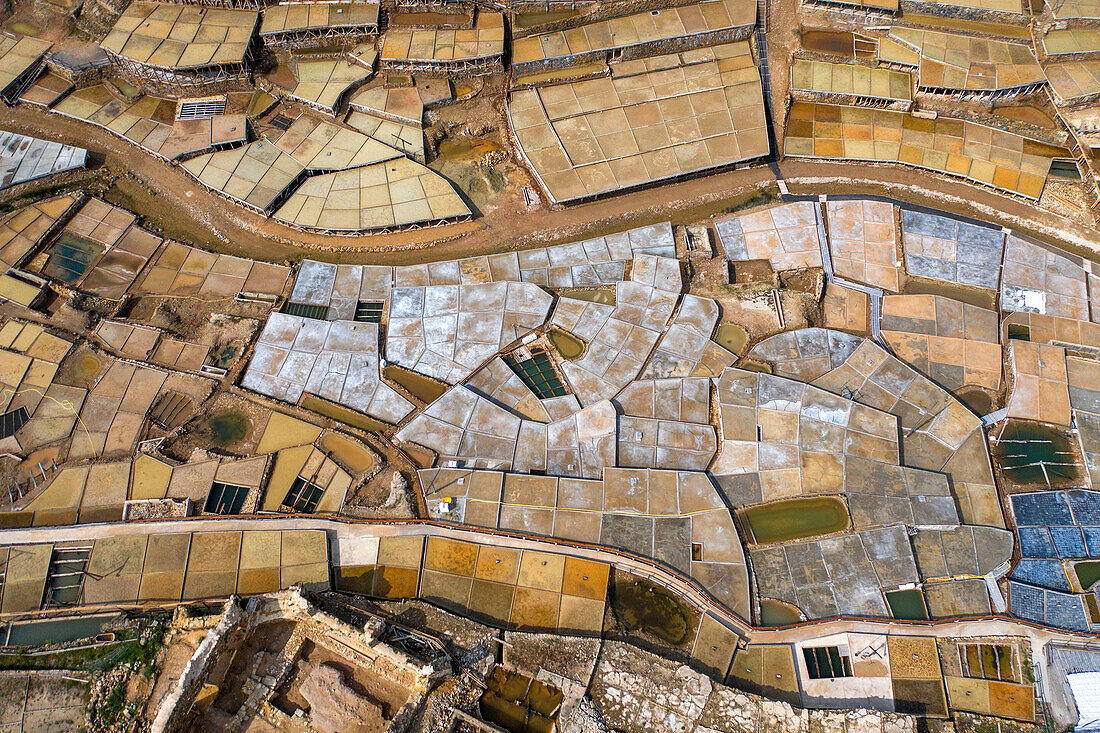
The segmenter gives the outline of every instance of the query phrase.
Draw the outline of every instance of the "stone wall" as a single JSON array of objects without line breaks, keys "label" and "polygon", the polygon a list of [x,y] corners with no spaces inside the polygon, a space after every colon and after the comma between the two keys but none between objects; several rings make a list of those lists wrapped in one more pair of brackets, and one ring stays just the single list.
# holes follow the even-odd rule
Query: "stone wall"
[{"label": "stone wall", "polygon": [[372,670],[378,677],[390,680],[408,689],[411,695],[389,722],[387,730],[396,733],[406,730],[420,706],[424,696],[439,677],[450,672],[448,667],[436,668],[422,663],[378,640],[381,624],[368,624],[366,630],[362,631],[313,606],[297,591],[293,590],[266,595],[262,606],[258,609],[257,624],[277,620],[296,620],[297,624],[282,654],[282,658],[276,670],[257,680],[253,690],[246,689],[252,710],[238,712],[237,717],[247,722],[256,711],[262,714],[271,707],[268,703],[275,690],[280,686],[296,660],[305,641],[324,647],[362,668]]},{"label": "stone wall", "polygon": [[77,22],[77,27],[93,39],[104,37],[117,20],[128,4],[128,0],[91,0],[84,3]]},{"label": "stone wall", "polygon": [[95,63],[82,66],[72,66],[53,54],[49,54],[46,59],[47,68],[55,74],[81,87],[101,82],[113,76],[114,68],[108,63]]},{"label": "stone wall", "polygon": [[246,699],[229,723],[223,729],[223,733],[235,733],[247,729],[256,715],[267,709],[276,690],[286,679],[292,669],[306,639],[299,626],[294,631],[275,662],[262,670],[256,669],[245,681],[242,686]]},{"label": "stone wall", "polygon": [[227,646],[226,642],[245,618],[235,596],[226,601],[225,610],[215,625],[205,637],[192,657],[188,662],[175,686],[165,697],[158,709],[150,729],[151,733],[171,733],[181,730],[196,696]]},{"label": "stone wall", "polygon": [[[188,717],[197,694],[225,652],[234,650],[256,627],[273,622],[294,622],[295,626],[286,644],[274,655],[260,655],[253,662],[242,685],[245,700],[224,728],[225,733],[235,733],[246,729],[256,717],[277,718],[280,714],[269,702],[293,670],[305,643],[309,641],[346,658],[348,662],[365,668],[408,689],[409,698],[390,720],[388,730],[398,733],[406,729],[422,703],[424,697],[437,680],[451,672],[448,664],[426,665],[378,640],[379,625],[368,625],[366,633],[313,606],[297,588],[286,590],[252,597],[243,612],[234,597],[228,601],[225,609],[192,657],[176,685],[163,700],[150,729],[151,733],[174,733],[181,730]],[[172,621],[175,628],[194,628],[184,613]]]},{"label": "stone wall", "polygon": [[240,70],[231,72],[225,77],[208,81],[199,79],[186,79],[184,75],[180,75],[181,82],[158,79],[151,75],[131,73],[124,69],[114,68],[113,75],[123,78],[145,94],[162,98],[175,99],[210,96],[232,92],[242,92],[253,91],[256,85],[256,81],[251,72],[242,67]]}]

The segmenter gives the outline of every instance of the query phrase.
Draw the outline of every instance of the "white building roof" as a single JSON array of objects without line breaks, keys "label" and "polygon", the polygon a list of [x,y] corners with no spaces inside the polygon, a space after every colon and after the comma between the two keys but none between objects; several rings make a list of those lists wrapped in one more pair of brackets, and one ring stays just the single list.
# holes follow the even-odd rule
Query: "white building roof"
[{"label": "white building roof", "polygon": [[1091,671],[1089,672],[1069,673],[1067,677],[1079,715],[1079,719],[1075,727],[1075,731],[1100,731],[1100,672]]}]

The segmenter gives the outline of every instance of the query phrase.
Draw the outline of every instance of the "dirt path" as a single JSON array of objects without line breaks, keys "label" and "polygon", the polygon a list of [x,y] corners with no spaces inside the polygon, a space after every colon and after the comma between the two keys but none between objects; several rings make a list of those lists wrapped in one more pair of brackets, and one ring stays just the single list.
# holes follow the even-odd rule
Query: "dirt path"
[{"label": "dirt path", "polygon": [[[758,199],[775,177],[767,166],[728,171],[555,210],[536,208],[519,215],[504,206],[477,221],[396,233],[338,237],[296,231],[212,193],[180,169],[143,152],[102,128],[28,107],[0,108],[0,127],[88,148],[105,155],[107,168],[125,175],[118,183],[133,209],[164,229],[165,233],[213,250],[271,261],[311,257],[333,261],[381,264],[409,264],[554,244],[660,221],[683,223],[700,220]],[[996,192],[906,167],[787,159],[779,166],[793,193],[875,193],[968,215],[1006,225],[1048,240],[1066,242],[1100,260],[1100,232]]]},{"label": "dirt path", "polygon": [[768,4],[767,37],[769,62],[768,75],[770,79],[770,109],[776,141],[781,150],[784,143],[784,125],[789,77],[790,60],[792,56],[792,50],[798,47],[799,30],[800,25],[798,0],[770,0]]}]

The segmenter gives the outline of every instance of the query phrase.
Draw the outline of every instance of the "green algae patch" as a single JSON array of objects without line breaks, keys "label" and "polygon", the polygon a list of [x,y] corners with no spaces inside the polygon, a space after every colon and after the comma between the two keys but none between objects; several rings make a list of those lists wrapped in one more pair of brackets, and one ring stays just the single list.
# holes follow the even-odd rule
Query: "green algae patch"
[{"label": "green algae patch", "polygon": [[741,518],[749,531],[753,543],[765,545],[805,539],[842,531],[849,526],[850,517],[844,502],[834,497],[812,497],[785,500],[741,510]]},{"label": "green algae patch", "polygon": [[749,341],[749,334],[743,327],[737,324],[729,322],[723,322],[718,325],[713,340],[734,354],[739,353]]}]

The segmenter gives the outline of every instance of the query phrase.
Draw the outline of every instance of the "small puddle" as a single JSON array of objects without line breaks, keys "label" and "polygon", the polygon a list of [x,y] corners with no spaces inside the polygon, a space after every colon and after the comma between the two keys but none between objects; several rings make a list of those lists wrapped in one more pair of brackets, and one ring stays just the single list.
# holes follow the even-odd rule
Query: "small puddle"
[{"label": "small puddle", "polygon": [[978,416],[985,415],[993,411],[994,407],[994,402],[992,397],[982,389],[977,387],[965,388],[956,391],[955,397]]},{"label": "small puddle", "polygon": [[1100,606],[1097,602],[1094,594],[1090,593],[1084,595],[1089,614],[1091,623],[1096,624],[1100,624]]},{"label": "small puddle", "polygon": [[606,305],[615,305],[616,299],[616,292],[615,288],[609,287],[601,288],[562,288],[558,290],[560,296],[590,302]]},{"label": "small puddle", "polygon": [[801,30],[801,44],[804,49],[824,54],[849,58],[870,58],[874,56],[871,45],[863,42],[857,52],[855,44],[855,36],[849,32],[839,32],[819,30],[805,30]]},{"label": "small puddle", "polygon": [[258,91],[254,93],[247,109],[247,116],[254,117],[265,112],[277,101],[276,98],[264,91]]},{"label": "small puddle", "polygon": [[790,604],[773,599],[760,599],[760,624],[765,627],[781,627],[793,625],[802,622],[802,617],[797,608]]},{"label": "small puddle", "polygon": [[749,333],[741,326],[731,322],[722,322],[718,326],[714,335],[713,340],[734,354],[738,354],[743,347],[749,342]]},{"label": "small puddle", "polygon": [[1075,446],[1064,431],[1035,423],[1020,421],[1007,422],[993,446],[991,452],[995,462],[1000,466],[1006,479],[1017,485],[1041,484],[1053,486],[1069,486],[1081,477]]},{"label": "small puddle", "polygon": [[35,24],[25,21],[15,21],[10,26],[11,30],[22,35],[29,36],[38,36],[41,32],[42,29]]},{"label": "small puddle", "polygon": [[406,368],[393,364],[389,364],[383,368],[383,377],[401,386],[417,399],[426,404],[432,403],[447,391],[448,385]]},{"label": "small puddle", "polygon": [[497,665],[486,680],[486,689],[480,700],[480,710],[484,719],[501,727],[512,733],[552,733],[556,728],[556,719],[564,697],[558,689],[519,673],[508,671]]},{"label": "small puddle", "polygon": [[643,581],[624,582],[614,585],[612,604],[615,615],[629,631],[643,630],[670,644],[677,645],[682,644],[687,638],[691,629],[687,615],[678,601],[667,592]]},{"label": "small puddle", "polygon": [[801,45],[805,50],[850,58],[854,58],[854,38],[853,33],[824,31],[812,31],[802,30],[801,35]]},{"label": "small puddle", "polygon": [[741,359],[736,365],[738,369],[768,374],[772,374],[774,370],[771,364],[755,359]]},{"label": "small puddle", "polygon": [[468,83],[459,81],[455,81],[454,85],[455,95],[457,97],[465,97],[474,93],[475,92],[480,90],[480,88]]},{"label": "small puddle", "polygon": [[282,64],[276,64],[277,65],[264,76],[264,77],[277,86],[285,88],[293,88],[297,83],[297,79],[293,71],[289,66]]},{"label": "small puddle", "polygon": [[110,83],[112,84],[121,92],[126,96],[130,98],[136,97],[141,95],[142,91],[140,88],[133,84],[117,77],[110,77]]},{"label": "small puddle", "polygon": [[833,496],[789,499],[741,510],[740,515],[750,533],[752,541],[762,545],[799,540],[842,531],[849,526],[849,515],[844,502]]},{"label": "small puddle", "polygon": [[1021,105],[1011,105],[1009,106],[995,106],[992,112],[1002,117],[1035,125],[1039,127],[1050,129],[1057,129],[1057,125],[1051,117],[1041,110],[1034,107]]},{"label": "small puddle", "polygon": [[915,588],[885,592],[885,596],[893,618],[900,620],[921,621],[929,620],[921,591]]},{"label": "small puddle", "polygon": [[299,406],[304,409],[324,416],[350,426],[359,428],[368,432],[382,434],[392,426],[364,414],[310,394],[304,393],[299,400]]},{"label": "small puddle", "polygon": [[234,411],[222,411],[203,419],[196,430],[206,437],[217,447],[225,449],[234,445],[246,437],[251,430],[251,422],[245,414]]},{"label": "small puddle", "polygon": [[560,329],[553,328],[547,331],[547,337],[552,344],[563,358],[570,361],[580,358],[585,353],[586,345],[583,340],[571,333]]},{"label": "small puddle", "polygon": [[[452,136],[445,139],[439,143],[438,149],[439,157],[455,163],[480,164],[501,149],[500,145],[493,141],[481,138],[459,137]],[[456,86],[456,95],[458,94]]]},{"label": "small puddle", "polygon": [[34,472],[36,467],[40,464],[44,464],[48,465],[51,461],[59,461],[61,450],[57,445],[40,449],[33,452],[26,456],[15,468],[16,472],[17,482],[24,482],[29,481]]},{"label": "small puddle", "polygon": [[86,351],[75,357],[71,365],[72,377],[79,384],[90,384],[99,373],[103,366],[102,358],[92,352]]}]

